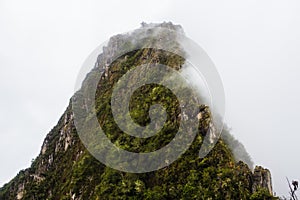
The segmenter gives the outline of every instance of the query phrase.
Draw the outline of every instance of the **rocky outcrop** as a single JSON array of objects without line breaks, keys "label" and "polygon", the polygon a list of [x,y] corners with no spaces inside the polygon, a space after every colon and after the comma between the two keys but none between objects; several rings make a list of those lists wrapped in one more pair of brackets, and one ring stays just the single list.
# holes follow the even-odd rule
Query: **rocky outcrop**
[{"label": "rocky outcrop", "polygon": [[270,194],[274,194],[273,193],[272,183],[271,174],[269,170],[264,168],[260,166],[256,166],[253,173],[253,181],[252,188],[253,192],[255,192],[260,188],[264,188],[268,190]]}]

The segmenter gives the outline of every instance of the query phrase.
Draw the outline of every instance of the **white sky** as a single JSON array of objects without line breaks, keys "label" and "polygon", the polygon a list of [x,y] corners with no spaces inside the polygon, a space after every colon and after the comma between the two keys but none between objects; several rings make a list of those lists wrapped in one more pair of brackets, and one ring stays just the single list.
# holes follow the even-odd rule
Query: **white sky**
[{"label": "white sky", "polygon": [[45,136],[57,122],[67,105],[72,94],[77,74],[84,60],[93,49],[113,35],[137,28],[142,21],[149,22],[171,21],[182,25],[187,35],[203,47],[214,62],[222,77],[226,95],[226,116],[228,124],[233,130],[233,134],[244,144],[256,163],[269,168],[272,174],[274,188],[278,195],[287,194],[286,176],[300,179],[300,162],[298,158],[299,137],[298,132],[298,114],[300,110],[300,81],[298,77],[300,73],[300,2],[296,0],[220,0],[202,1],[154,0],[150,1],[132,0],[126,1],[118,0],[101,1],[55,0],[50,1],[28,0],[0,0],[0,89],[1,93],[0,104],[0,186],[16,175],[18,171],[29,166],[31,159],[37,156]]}]

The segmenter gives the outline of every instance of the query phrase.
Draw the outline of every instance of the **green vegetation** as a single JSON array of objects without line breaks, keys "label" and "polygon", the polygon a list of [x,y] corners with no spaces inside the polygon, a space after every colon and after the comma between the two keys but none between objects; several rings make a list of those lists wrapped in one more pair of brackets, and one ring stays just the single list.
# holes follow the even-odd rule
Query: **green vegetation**
[{"label": "green vegetation", "polygon": [[277,198],[276,198],[271,195],[270,194],[265,188],[259,188],[257,191],[250,196],[250,200],[270,200],[279,199]]}]

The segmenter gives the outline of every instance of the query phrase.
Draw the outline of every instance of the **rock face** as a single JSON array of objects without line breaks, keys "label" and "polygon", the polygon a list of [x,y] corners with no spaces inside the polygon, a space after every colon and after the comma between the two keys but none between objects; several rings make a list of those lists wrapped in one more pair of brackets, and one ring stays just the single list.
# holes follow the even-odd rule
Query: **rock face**
[{"label": "rock face", "polygon": [[270,171],[268,169],[264,169],[264,168],[260,166],[256,166],[254,170],[253,177],[253,184],[252,188],[253,192],[256,192],[259,188],[263,188],[267,189],[270,194],[273,194],[272,182],[271,175]]},{"label": "rock face", "polygon": [[[272,194],[271,176],[269,171],[257,166],[253,174],[250,168],[242,161],[237,162],[232,151],[223,139],[219,140],[212,151],[203,160],[198,157],[199,150],[203,137],[211,125],[211,119],[209,108],[201,105],[202,115],[198,115],[199,123],[199,132],[190,148],[177,160],[167,167],[153,172],[136,174],[121,172],[107,167],[94,158],[85,148],[79,138],[74,123],[74,117],[71,102],[65,112],[59,120],[57,125],[47,134],[38,157],[33,161],[30,168],[20,171],[16,177],[0,189],[0,200],[27,200],[46,199],[53,200],[60,199],[64,200],[95,199],[193,199],[253,199],[260,188],[265,188]],[[154,147],[168,143],[173,138],[172,131],[177,129],[176,120],[168,122],[169,126],[162,131],[161,138],[152,138],[148,140],[137,140],[124,135],[113,122],[108,100],[111,88],[126,71],[125,69],[148,62],[165,64],[179,70],[185,61],[175,55],[156,50],[144,48],[119,58],[116,62],[109,64],[119,49],[124,49],[133,42],[135,38],[139,38],[139,29],[129,34],[114,36],[95,62],[95,66],[92,72],[86,77],[85,84],[89,83],[89,78],[93,76],[93,71],[105,71],[98,86],[99,91],[95,97],[100,103],[96,107],[99,121],[109,138],[123,149],[130,148],[134,151],[152,151]],[[131,98],[141,108],[148,107],[138,100],[148,94],[153,98],[165,101],[168,109],[174,112],[172,116],[179,115],[174,107],[176,102],[160,93],[151,95],[151,91],[160,91],[159,86],[149,86],[142,88],[141,92]],[[158,26],[168,28],[183,33],[182,27],[171,23],[145,24],[141,26],[149,28]],[[179,43],[167,35],[160,35],[159,39],[165,39],[176,48],[180,49]],[[134,113],[140,118],[140,123],[147,123],[147,114],[139,111]],[[270,199],[272,195],[265,195],[262,199]],[[80,91],[73,97],[80,95]]]}]

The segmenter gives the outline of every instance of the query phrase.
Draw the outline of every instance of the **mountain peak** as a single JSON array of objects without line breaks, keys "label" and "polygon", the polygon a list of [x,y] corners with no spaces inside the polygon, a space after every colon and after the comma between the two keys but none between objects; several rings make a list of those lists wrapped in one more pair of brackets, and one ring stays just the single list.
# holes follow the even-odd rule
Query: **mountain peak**
[{"label": "mountain peak", "polygon": [[[95,61],[95,65],[84,81],[82,89],[77,92],[72,99],[78,100],[84,87],[88,87],[90,82],[93,78],[94,73],[99,72],[103,73],[97,85],[97,93],[81,105],[81,110],[86,110],[86,105],[91,98],[95,98],[95,107],[98,121],[109,139],[120,148],[136,152],[151,152],[169,143],[174,137],[173,131],[177,131],[181,118],[194,118],[199,120],[199,127],[193,143],[184,154],[171,164],[158,170],[145,173],[130,173],[116,170],[106,166],[100,162],[87,150],[79,136],[74,120],[74,108],[71,102],[57,124],[46,136],[39,155],[32,163],[31,167],[22,171],[12,180],[0,189],[0,199],[8,200],[13,199],[107,199],[239,199],[254,199],[259,195],[263,195],[263,198],[272,198],[272,187],[270,171],[257,166],[253,174],[246,163],[235,159],[233,149],[238,145],[229,145],[230,137],[226,140],[220,139],[210,153],[205,158],[199,158],[199,149],[207,132],[211,125],[211,114],[208,106],[198,105],[201,116],[197,110],[193,113],[180,113],[179,101],[175,99],[171,91],[158,85],[146,85],[140,88],[131,98],[133,104],[130,104],[131,116],[138,124],[147,125],[151,120],[148,113],[152,104],[162,103],[167,111],[171,113],[166,117],[166,124],[159,133],[159,137],[137,138],[126,135],[117,125],[113,117],[110,101],[113,87],[126,72],[144,63],[168,65],[175,70],[180,70],[186,59],[173,53],[155,49],[148,48],[144,46],[128,53],[125,49],[133,42],[139,42],[141,30],[157,28],[168,28],[182,35],[184,29],[179,25],[174,25],[170,22],[164,22],[159,24],[150,23],[150,24],[143,23],[141,28],[129,33],[113,36]],[[165,40],[175,48],[181,48],[175,37],[163,36],[150,41],[159,43]],[[93,129],[87,118],[87,128]],[[184,94],[188,94],[189,90],[183,90]],[[136,77],[132,76],[131,80],[135,81]]]}]

